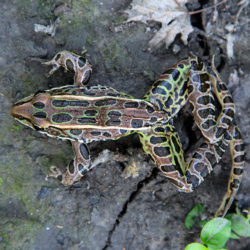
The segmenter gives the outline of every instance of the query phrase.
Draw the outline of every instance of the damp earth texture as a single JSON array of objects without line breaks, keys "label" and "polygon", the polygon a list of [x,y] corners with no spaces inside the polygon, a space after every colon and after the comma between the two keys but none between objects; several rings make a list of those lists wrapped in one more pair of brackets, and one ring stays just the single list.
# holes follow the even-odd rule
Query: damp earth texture
[{"label": "damp earth texture", "polygon": [[[185,229],[185,217],[194,206],[201,202],[205,209],[202,218],[208,220],[216,214],[234,213],[237,206],[242,213],[249,208],[250,172],[250,115],[249,110],[250,88],[248,15],[242,1],[224,1],[212,9],[213,1],[191,1],[183,7],[190,13],[197,13],[185,18],[194,29],[183,43],[183,29],[168,46],[151,47],[150,41],[162,28],[159,22],[128,22],[127,11],[136,0],[77,0],[39,0],[2,0],[0,11],[0,110],[0,249],[55,249],[89,250],[144,249],[153,250],[184,249],[186,245],[197,240],[200,234],[198,223],[190,230]],[[230,239],[227,244],[227,249],[250,249],[250,239],[236,240]],[[245,150],[245,167],[242,175],[244,155]],[[168,25],[176,25],[174,20]]]}]

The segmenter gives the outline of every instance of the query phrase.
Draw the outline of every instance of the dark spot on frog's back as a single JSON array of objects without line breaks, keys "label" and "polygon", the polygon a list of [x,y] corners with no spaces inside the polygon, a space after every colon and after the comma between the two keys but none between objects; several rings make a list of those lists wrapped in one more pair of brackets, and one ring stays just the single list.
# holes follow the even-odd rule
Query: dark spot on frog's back
[{"label": "dark spot on frog's back", "polygon": [[45,107],[45,104],[39,101],[37,103],[36,101],[33,105],[35,108],[42,109]]},{"label": "dark spot on frog's back", "polygon": [[46,116],[48,115],[44,112],[36,112],[33,116],[37,118],[41,118],[40,119],[48,117]]},{"label": "dark spot on frog's back", "polygon": [[89,133],[93,136],[98,136],[102,133],[99,131],[92,131]]},{"label": "dark spot on frog's back", "polygon": [[139,105],[138,102],[128,102],[124,103],[124,108],[138,108]]},{"label": "dark spot on frog's back", "polygon": [[119,126],[121,123],[122,122],[118,119],[111,119],[107,121],[106,121],[105,125],[106,123],[106,126]]},{"label": "dark spot on frog's back", "polygon": [[143,121],[138,119],[133,119],[131,122],[132,129],[133,128],[141,128],[143,125]]},{"label": "dark spot on frog's back", "polygon": [[56,99],[52,101],[52,105],[56,107],[66,107],[70,106],[75,107],[86,107],[90,104],[89,103],[88,101],[70,100]]},{"label": "dark spot on frog's back", "polygon": [[111,134],[109,132],[105,132],[104,131],[103,136],[107,137],[111,137]]},{"label": "dark spot on frog's back", "polygon": [[106,98],[108,99],[103,99],[95,102],[95,106],[99,106],[97,107],[102,106],[107,106],[116,104],[116,100],[114,99],[109,98],[111,99]]},{"label": "dark spot on frog's back", "polygon": [[81,124],[95,124],[96,123],[96,119],[95,118],[87,117],[81,117],[83,118],[78,118],[78,122]]},{"label": "dark spot on frog's back", "polygon": [[112,118],[116,118],[115,117],[119,118],[121,115],[122,114],[118,111],[113,110],[113,111],[108,112],[108,116]]},{"label": "dark spot on frog's back", "polygon": [[111,93],[108,93],[105,95],[115,97],[119,97],[121,95],[119,93],[115,93],[109,92]]},{"label": "dark spot on frog's back", "polygon": [[56,123],[64,123],[68,122],[72,120],[72,118],[69,114],[65,113],[56,113],[58,114],[54,114],[52,117],[52,121]]},{"label": "dark spot on frog's back", "polygon": [[96,110],[87,110],[86,112],[85,110],[85,115],[90,116],[94,116],[98,113],[97,112]]},{"label": "dark spot on frog's back", "polygon": [[71,134],[76,135],[80,135],[82,132],[82,130],[76,129],[71,129],[70,132]]}]

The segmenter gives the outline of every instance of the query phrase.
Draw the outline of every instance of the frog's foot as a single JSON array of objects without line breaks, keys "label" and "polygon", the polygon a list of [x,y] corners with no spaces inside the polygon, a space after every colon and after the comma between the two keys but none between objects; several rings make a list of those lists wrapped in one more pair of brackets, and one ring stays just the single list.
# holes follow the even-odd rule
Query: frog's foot
[{"label": "frog's foot", "polygon": [[[57,178],[64,186],[68,186],[72,185],[76,182],[80,180],[87,171],[87,169],[81,169],[81,171],[72,171],[73,167],[73,160],[69,165],[67,169],[64,173],[58,168],[54,166],[52,166],[50,167],[51,173],[46,176],[46,180],[50,177]],[[72,173],[70,171],[71,169]]]},{"label": "frog's foot", "polygon": [[58,53],[52,58],[52,60],[42,63],[46,65],[53,66],[53,68],[49,71],[48,76],[50,76],[57,70],[61,67],[63,67],[66,71],[70,71],[75,72],[74,80],[76,86],[81,86],[86,85],[90,78],[92,70],[91,66],[87,60],[83,57],[71,52],[67,51],[62,51]]},{"label": "frog's foot", "polygon": [[49,177],[57,178],[57,179],[61,181],[62,179],[63,174],[60,169],[55,166],[51,166],[50,169],[50,174],[46,175],[46,179],[47,181]]}]

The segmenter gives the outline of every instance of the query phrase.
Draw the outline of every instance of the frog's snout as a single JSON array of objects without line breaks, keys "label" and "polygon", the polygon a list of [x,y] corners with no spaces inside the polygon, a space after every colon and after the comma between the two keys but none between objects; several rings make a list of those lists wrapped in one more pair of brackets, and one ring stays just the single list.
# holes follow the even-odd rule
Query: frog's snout
[{"label": "frog's snout", "polygon": [[10,114],[15,118],[20,120],[21,119],[30,118],[30,114],[32,113],[32,107],[30,103],[22,103],[24,104],[13,105],[10,111]]}]

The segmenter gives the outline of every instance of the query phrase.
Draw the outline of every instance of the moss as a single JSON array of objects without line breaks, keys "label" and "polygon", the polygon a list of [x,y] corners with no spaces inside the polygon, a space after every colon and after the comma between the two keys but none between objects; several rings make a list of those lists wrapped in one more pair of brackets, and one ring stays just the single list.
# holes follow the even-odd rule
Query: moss
[{"label": "moss", "polygon": [[115,19],[114,21],[115,25],[119,25],[125,22],[125,20],[126,22],[128,18],[126,17],[128,16],[122,15],[118,15]]},{"label": "moss", "polygon": [[[36,1],[30,0],[20,0],[13,3],[18,7],[19,15],[22,16],[32,16],[36,15],[43,16],[41,17],[48,19],[46,20],[51,20],[53,17],[52,9],[54,8],[55,1],[53,0],[40,0]],[[36,10],[35,12],[33,11]]]},{"label": "moss", "polygon": [[20,125],[18,124],[16,124],[12,126],[10,130],[12,133],[16,132],[20,130]]},{"label": "moss", "polygon": [[34,241],[35,241],[36,237],[41,230],[42,226],[38,221],[30,219],[21,219],[15,218],[14,220],[10,220],[4,224],[4,226],[1,231],[0,236],[2,239],[0,246],[1,249],[28,249],[24,246],[31,246]]}]

